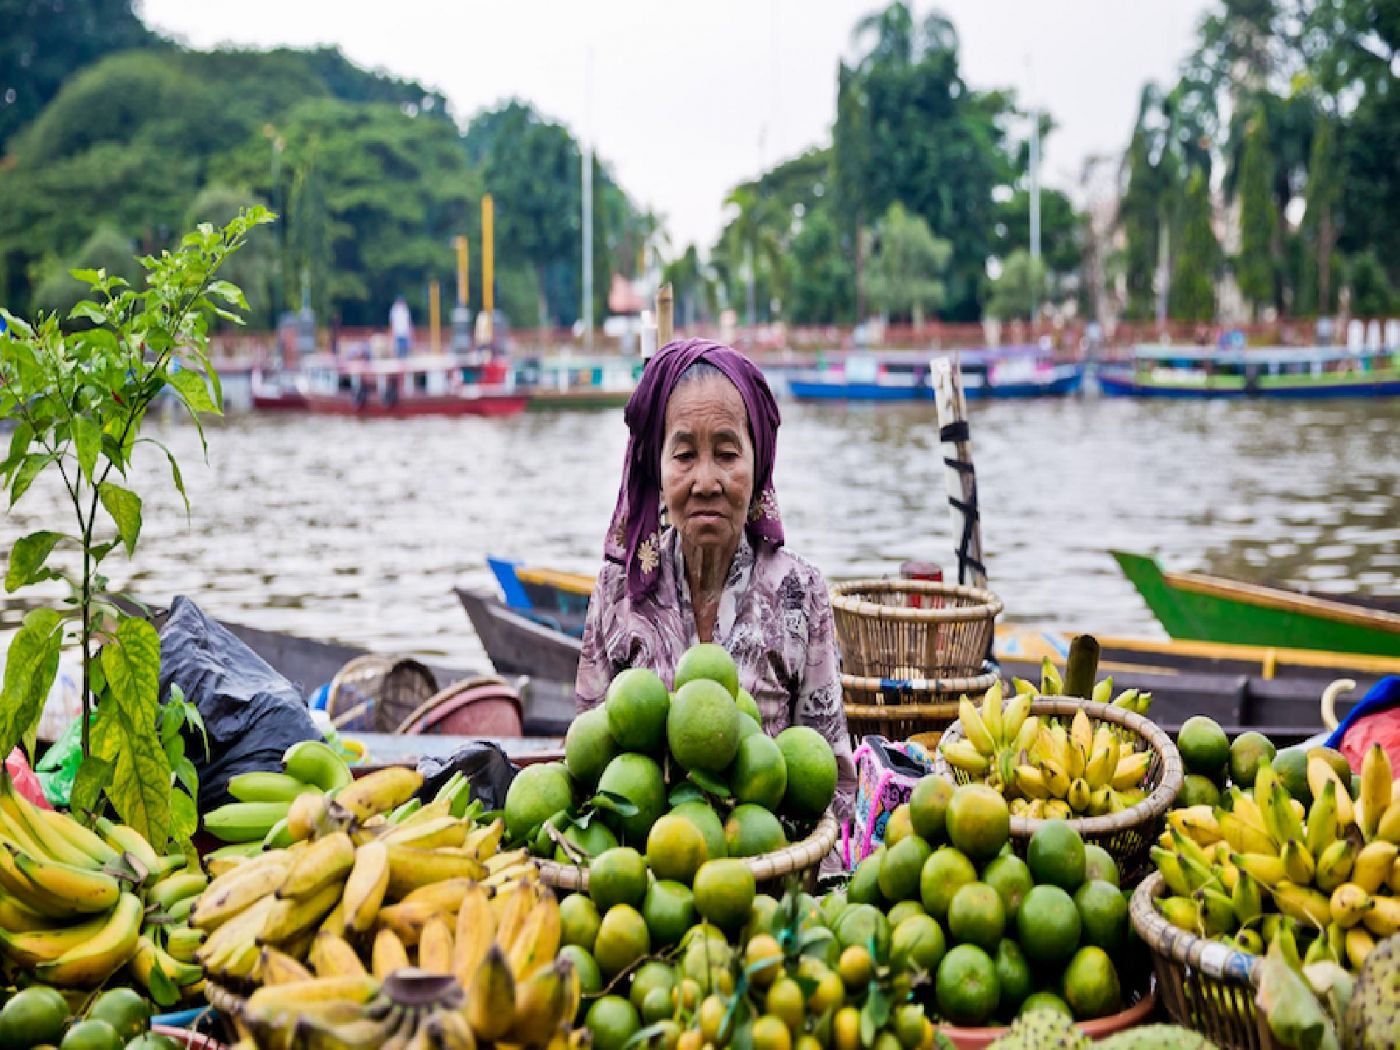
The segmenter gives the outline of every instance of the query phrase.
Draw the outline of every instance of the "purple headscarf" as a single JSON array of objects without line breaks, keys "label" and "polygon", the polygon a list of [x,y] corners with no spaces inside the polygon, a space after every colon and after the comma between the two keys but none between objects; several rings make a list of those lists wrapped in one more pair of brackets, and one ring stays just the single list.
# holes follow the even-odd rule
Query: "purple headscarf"
[{"label": "purple headscarf", "polygon": [[727,346],[700,338],[668,343],[647,363],[637,387],[626,405],[624,416],[630,431],[617,503],[605,542],[605,558],[626,567],[628,597],[637,600],[649,594],[658,579],[661,505],[660,457],[665,438],[665,417],[669,399],[684,371],[701,359],[719,369],[739,391],[745,405],[754,453],[754,495],[746,528],[751,544],[783,545],[784,536],[772,479],[780,412],[762,372],[746,357]]}]

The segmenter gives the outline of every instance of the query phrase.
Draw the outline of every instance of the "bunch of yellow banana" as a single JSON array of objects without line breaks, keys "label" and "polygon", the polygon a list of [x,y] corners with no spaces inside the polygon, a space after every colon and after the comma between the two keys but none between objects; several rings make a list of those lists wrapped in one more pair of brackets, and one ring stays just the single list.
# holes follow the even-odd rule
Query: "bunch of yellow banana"
[{"label": "bunch of yellow banana", "polygon": [[1291,798],[1269,763],[1261,764],[1251,792],[1230,787],[1223,806],[1195,806],[1170,812],[1167,830],[1151,853],[1172,895],[1157,902],[1162,914],[1175,925],[1208,936],[1230,937],[1244,950],[1260,952],[1284,929],[1293,944],[1312,938],[1302,962],[1327,960],[1358,969],[1378,939],[1400,932],[1400,782],[1395,781],[1386,751],[1377,744],[1364,756],[1358,800],[1319,751],[1308,755],[1307,778],[1313,796],[1310,808]]},{"label": "bunch of yellow banana", "polygon": [[[1117,812],[1139,802],[1144,796],[1141,786],[1152,762],[1150,751],[1135,751],[1131,739],[1107,723],[1096,727],[1082,710],[1067,725],[1028,713],[1037,692],[1032,684],[1015,678],[1016,694],[1004,701],[1000,682],[987,691],[979,708],[965,696],[959,701],[959,721],[963,736],[940,745],[945,760],[968,779],[983,780],[1009,797],[1013,814],[1036,818],[1061,818]],[[1135,711],[1139,702],[1150,702],[1150,695],[1128,689],[1113,703]],[[1046,661],[1041,688],[1055,690],[1062,686],[1053,666]],[[1113,689],[1111,677],[1095,686],[1095,699],[1105,702]]]}]

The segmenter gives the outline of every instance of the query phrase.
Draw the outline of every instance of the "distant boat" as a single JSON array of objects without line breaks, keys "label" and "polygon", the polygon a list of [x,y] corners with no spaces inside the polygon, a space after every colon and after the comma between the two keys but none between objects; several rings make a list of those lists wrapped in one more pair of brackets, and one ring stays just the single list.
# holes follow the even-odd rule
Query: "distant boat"
[{"label": "distant boat", "polygon": [[1097,377],[1103,394],[1110,396],[1188,398],[1234,398],[1257,397],[1290,398],[1378,397],[1400,395],[1400,350],[1353,351],[1343,347],[1229,349],[1145,345],[1137,347],[1128,361],[1100,364]]},{"label": "distant boat", "polygon": [[1295,649],[1319,650],[1400,658],[1400,612],[1366,600],[1323,598],[1299,592],[1192,573],[1164,572],[1153,558],[1116,550],[1112,554],[1172,639]]},{"label": "distant boat", "polygon": [[309,361],[305,367],[307,403],[313,413],[375,418],[405,418],[419,416],[506,416],[525,411],[529,397],[514,388],[505,364],[495,361],[467,365],[453,355],[417,355],[410,357],[349,360],[322,356]]},{"label": "distant boat", "polygon": [[528,411],[546,411],[619,408],[625,406],[635,388],[645,362],[641,358],[585,356],[564,353],[542,358],[527,358],[515,364],[514,381],[517,391],[528,394]]},{"label": "distant boat", "polygon": [[[825,401],[932,401],[934,397],[928,355],[875,355],[857,354],[823,367],[788,372],[786,388],[798,400]],[[1056,362],[1050,354],[1035,347],[1010,347],[1001,349],[961,351],[957,356],[965,397],[970,400],[1066,396],[1078,390],[1084,377],[1082,364]]]},{"label": "distant boat", "polygon": [[251,402],[253,409],[261,411],[305,411],[309,407],[307,399],[298,382],[298,376],[279,371],[265,372],[259,369],[254,371],[251,378]]}]

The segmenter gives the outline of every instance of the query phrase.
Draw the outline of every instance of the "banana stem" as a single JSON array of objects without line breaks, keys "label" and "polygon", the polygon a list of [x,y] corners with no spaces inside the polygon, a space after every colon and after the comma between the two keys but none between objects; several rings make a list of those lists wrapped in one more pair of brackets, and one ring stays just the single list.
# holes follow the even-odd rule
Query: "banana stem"
[{"label": "banana stem", "polygon": [[1076,636],[1072,641],[1067,659],[1064,680],[1064,695],[1088,699],[1092,694],[1100,655],[1100,645],[1095,637],[1086,634]]}]

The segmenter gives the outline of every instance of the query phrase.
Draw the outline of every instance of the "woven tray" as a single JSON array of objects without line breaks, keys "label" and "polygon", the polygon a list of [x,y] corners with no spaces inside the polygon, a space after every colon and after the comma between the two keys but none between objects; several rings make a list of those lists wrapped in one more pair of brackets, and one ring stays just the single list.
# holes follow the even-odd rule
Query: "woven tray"
[{"label": "woven tray", "polygon": [[937,582],[896,579],[870,579],[846,582],[832,587],[831,598],[834,620],[845,671],[856,677],[905,680],[968,677],[979,674],[990,652],[995,619],[1004,605],[990,590]]},{"label": "woven tray", "polygon": [[947,728],[958,716],[957,699],[964,694],[977,699],[996,682],[998,675],[993,669],[979,675],[950,678],[903,680],[873,678],[842,674],[841,678],[847,723],[853,746],[858,746],[865,736],[878,734],[890,740],[903,740],[922,733],[938,733]]},{"label": "woven tray", "polygon": [[[814,883],[820,863],[835,846],[839,831],[837,820],[828,811],[808,837],[779,850],[743,859],[753,872],[757,884],[761,888],[766,884],[777,883],[792,873],[802,873],[809,884]],[[588,887],[588,869],[583,866],[538,859],[542,882],[554,888],[566,891],[586,891]]]},{"label": "woven tray", "polygon": [[[1090,1040],[1098,1040],[1147,1022],[1156,1007],[1158,1000],[1155,984],[1150,981],[1146,994],[1134,993],[1135,997],[1126,1008],[1116,1013],[1095,1019],[1076,1022],[1076,1027]],[[957,1050],[982,1050],[1006,1034],[1009,1027],[961,1027],[939,1023],[936,1030],[950,1041]]]},{"label": "woven tray", "polygon": [[1168,923],[1154,908],[1153,900],[1167,893],[1164,878],[1154,871],[1137,888],[1130,901],[1130,918],[1135,932],[1150,949],[1161,1000],[1174,1023],[1201,1032],[1223,1050],[1283,1050],[1256,1009],[1255,994],[1260,956],[1237,951],[1219,942],[1197,936]]},{"label": "woven tray", "polygon": [[[1147,742],[1153,754],[1144,782],[1152,788],[1146,799],[1119,813],[1069,819],[1086,843],[1095,843],[1109,852],[1117,864],[1123,886],[1133,886],[1150,867],[1149,851],[1163,829],[1165,816],[1183,785],[1184,773],[1180,754],[1170,736],[1150,719],[1121,708],[1072,697],[1040,697],[1032,701],[1030,715],[1071,717],[1082,708],[1095,727],[1104,721],[1126,729]],[[1023,855],[1031,837],[1047,821],[1012,815],[1009,834],[1018,853]],[[938,770],[960,784],[977,779],[967,773],[947,766],[940,753]],[[945,742],[963,739],[961,723],[955,721],[944,734]]]}]

